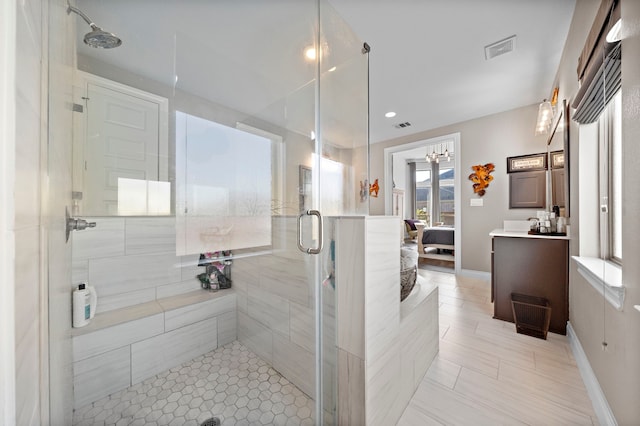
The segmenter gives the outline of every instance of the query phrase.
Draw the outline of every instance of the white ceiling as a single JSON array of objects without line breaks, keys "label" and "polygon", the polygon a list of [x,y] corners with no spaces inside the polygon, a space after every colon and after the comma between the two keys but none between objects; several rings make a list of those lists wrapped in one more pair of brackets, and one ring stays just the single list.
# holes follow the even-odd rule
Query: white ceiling
[{"label": "white ceiling", "polygon": [[[576,0],[328,0],[350,25],[355,35],[336,25],[335,37],[356,56],[364,40],[370,45],[370,119],[372,143],[479,117],[539,102],[550,95]],[[78,48],[80,53],[167,85],[189,92],[247,114],[257,116],[306,134],[312,127],[303,117],[313,118],[313,66],[300,60],[302,50],[313,40],[315,11],[310,0],[218,0],[214,1],[140,0],[78,0],[76,5],[106,30],[114,32],[124,40],[120,48],[105,51],[85,47],[80,40],[89,27],[78,17]],[[353,123],[353,109],[347,104],[359,101],[364,72],[362,66],[350,73],[343,73],[336,85],[345,95],[345,102],[327,107],[329,123]],[[484,46],[513,35],[517,35],[516,50],[487,62],[484,57]],[[395,129],[394,124],[407,121],[413,125],[404,129]],[[391,110],[398,113],[394,119],[385,118],[384,113]],[[348,53],[334,49],[333,55],[344,56]],[[331,138],[346,138],[335,131]]]},{"label": "white ceiling", "polygon": [[[550,94],[575,5],[575,0],[399,0],[394,1],[330,0],[359,36],[371,45],[370,62],[371,141],[376,142],[467,120],[540,102]],[[517,36],[516,51],[485,61],[483,47],[513,35]],[[409,121],[413,126],[396,130],[394,124]],[[390,120],[384,117],[386,111],[395,111],[398,115]]]}]

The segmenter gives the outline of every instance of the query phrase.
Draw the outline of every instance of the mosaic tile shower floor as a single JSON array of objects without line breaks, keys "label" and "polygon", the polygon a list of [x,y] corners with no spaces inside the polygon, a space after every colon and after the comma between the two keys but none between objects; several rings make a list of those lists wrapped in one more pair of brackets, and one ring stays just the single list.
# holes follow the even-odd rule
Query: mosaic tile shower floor
[{"label": "mosaic tile shower floor", "polygon": [[235,341],[181,365],[74,411],[73,426],[105,425],[158,426],[196,426],[213,417],[218,417],[223,425],[313,425],[314,401],[265,362],[237,341]]}]

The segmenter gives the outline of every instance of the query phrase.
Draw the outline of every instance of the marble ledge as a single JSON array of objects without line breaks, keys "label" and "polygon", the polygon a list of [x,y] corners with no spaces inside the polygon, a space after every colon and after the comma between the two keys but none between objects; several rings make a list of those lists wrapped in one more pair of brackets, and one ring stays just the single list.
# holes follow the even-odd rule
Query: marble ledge
[{"label": "marble ledge", "polygon": [[77,328],[73,328],[71,333],[72,337],[84,335],[106,328],[143,318],[203,302],[221,298],[235,294],[235,290],[233,288],[211,292],[203,290],[198,290],[127,307],[96,314],[88,326]]},{"label": "marble ledge", "polygon": [[401,321],[405,318],[417,307],[422,303],[437,289],[437,285],[429,282],[422,276],[418,275],[416,283],[410,294],[400,304],[400,315]]},{"label": "marble ledge", "polygon": [[505,231],[503,228],[493,230],[488,234],[492,237],[514,237],[518,238],[541,239],[551,239],[568,240],[570,239],[569,234],[563,236],[561,235],[552,235],[536,234],[532,235],[525,231]]}]

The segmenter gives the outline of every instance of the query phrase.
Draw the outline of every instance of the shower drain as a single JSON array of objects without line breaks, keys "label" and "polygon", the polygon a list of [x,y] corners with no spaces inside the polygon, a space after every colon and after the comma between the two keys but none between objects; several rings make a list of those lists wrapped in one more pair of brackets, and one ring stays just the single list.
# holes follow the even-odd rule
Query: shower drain
[{"label": "shower drain", "polygon": [[208,419],[203,422],[202,422],[200,426],[220,426],[221,424],[220,419],[216,417],[214,417],[209,419]]}]

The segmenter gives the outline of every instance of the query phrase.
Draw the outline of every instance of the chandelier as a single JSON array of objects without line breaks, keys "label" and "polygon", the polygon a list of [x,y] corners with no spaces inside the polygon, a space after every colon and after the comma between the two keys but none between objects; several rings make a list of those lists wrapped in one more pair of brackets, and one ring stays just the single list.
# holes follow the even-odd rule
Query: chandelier
[{"label": "chandelier", "polygon": [[425,160],[431,162],[439,163],[442,158],[442,160],[451,161],[451,154],[446,146],[445,147],[444,151],[442,151],[443,145],[439,143],[438,147],[438,151],[435,150],[436,145],[433,146],[431,154],[427,151],[426,157],[425,155]]}]

